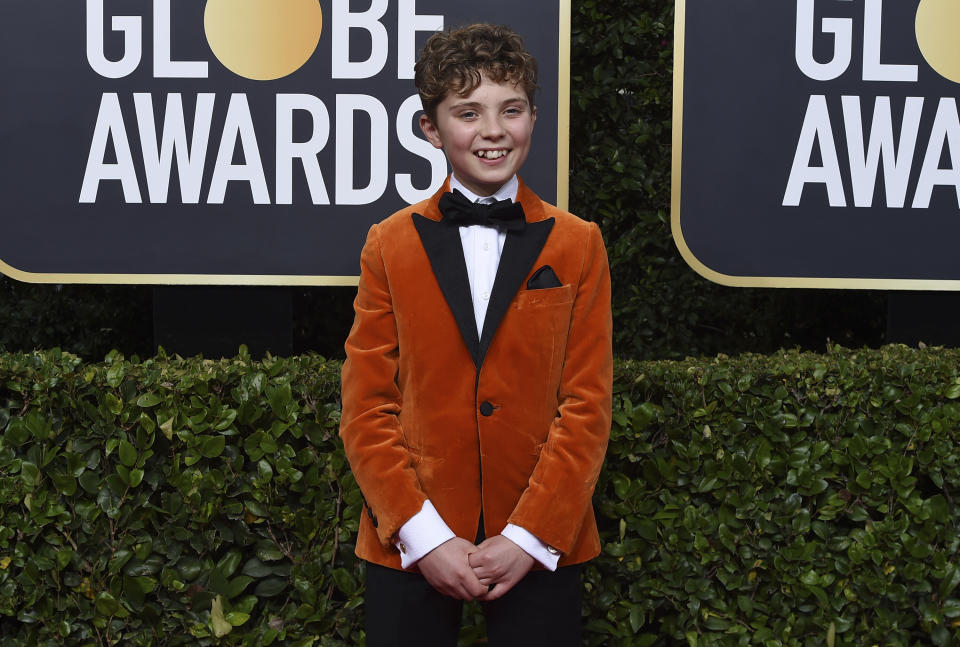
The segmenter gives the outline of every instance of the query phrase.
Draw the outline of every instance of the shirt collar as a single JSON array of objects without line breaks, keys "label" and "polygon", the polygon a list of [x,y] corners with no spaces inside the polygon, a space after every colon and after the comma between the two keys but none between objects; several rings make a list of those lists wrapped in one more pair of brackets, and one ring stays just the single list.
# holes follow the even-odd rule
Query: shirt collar
[{"label": "shirt collar", "polygon": [[[515,173],[511,178],[494,193],[491,197],[498,201],[508,199],[515,202],[519,187],[518,177]],[[451,192],[456,189],[472,202],[475,202],[482,197],[477,195],[468,189],[458,180],[454,174],[450,174],[450,188]]]}]

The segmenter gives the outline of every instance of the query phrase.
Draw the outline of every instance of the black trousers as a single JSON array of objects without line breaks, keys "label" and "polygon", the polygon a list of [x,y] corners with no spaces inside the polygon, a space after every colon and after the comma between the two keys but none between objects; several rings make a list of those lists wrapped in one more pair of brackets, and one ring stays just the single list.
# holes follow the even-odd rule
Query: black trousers
[{"label": "black trousers", "polygon": [[[462,612],[462,601],[449,598],[439,593],[419,574],[405,572],[367,563],[366,573],[365,622],[367,647],[456,647]],[[577,647],[580,641],[581,619],[581,600],[580,565],[558,568],[556,572],[532,571],[499,600],[481,603],[487,623],[489,647]]]}]

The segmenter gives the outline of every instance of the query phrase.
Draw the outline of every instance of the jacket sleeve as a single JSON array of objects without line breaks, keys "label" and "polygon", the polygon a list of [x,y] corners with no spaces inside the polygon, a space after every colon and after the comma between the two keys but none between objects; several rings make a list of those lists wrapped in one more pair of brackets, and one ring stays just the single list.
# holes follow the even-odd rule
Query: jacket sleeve
[{"label": "jacket sleeve", "polygon": [[361,253],[361,273],[357,296],[354,303],[355,319],[345,344],[346,358],[342,371],[342,410],[340,430],[347,458],[373,518],[380,542],[387,547],[402,524],[420,511],[426,498],[413,467],[399,418],[402,401],[397,381],[398,365],[398,334],[387,275],[382,256],[379,226],[373,225]]},{"label": "jacket sleeve", "polygon": [[612,323],[609,270],[606,252],[599,229],[591,222],[575,297],[558,392],[558,414],[553,421],[531,477],[508,521],[524,528],[542,541],[564,553],[571,550],[592,503],[592,497],[608,443],[611,420],[613,366],[612,353]]}]

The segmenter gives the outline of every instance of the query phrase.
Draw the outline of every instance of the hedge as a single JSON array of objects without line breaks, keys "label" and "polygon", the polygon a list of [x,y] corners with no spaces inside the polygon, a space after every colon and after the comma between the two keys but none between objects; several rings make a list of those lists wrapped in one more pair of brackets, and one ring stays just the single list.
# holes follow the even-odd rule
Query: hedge
[{"label": "hedge", "polygon": [[[617,364],[614,421],[610,449],[595,499],[605,551],[585,569],[585,645],[948,645],[960,639],[957,500],[960,495],[960,352],[890,346],[876,350],[831,349],[824,354],[798,352]],[[158,357],[134,363],[115,353],[95,364],[58,350],[0,356],[0,632],[5,647],[27,645],[362,645],[362,567],[352,553],[361,500],[338,441],[338,364],[314,355],[254,362],[245,353],[223,361]],[[470,605],[461,645],[473,644],[480,632],[477,606]]]}]

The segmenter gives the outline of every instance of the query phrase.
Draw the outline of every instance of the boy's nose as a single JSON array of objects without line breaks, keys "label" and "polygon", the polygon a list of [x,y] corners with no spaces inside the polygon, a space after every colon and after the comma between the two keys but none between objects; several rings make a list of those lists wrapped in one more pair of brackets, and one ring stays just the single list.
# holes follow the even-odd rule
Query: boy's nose
[{"label": "boy's nose", "polygon": [[482,123],[481,134],[484,138],[493,139],[501,137],[505,131],[502,124],[498,118],[494,117],[484,118]]}]

